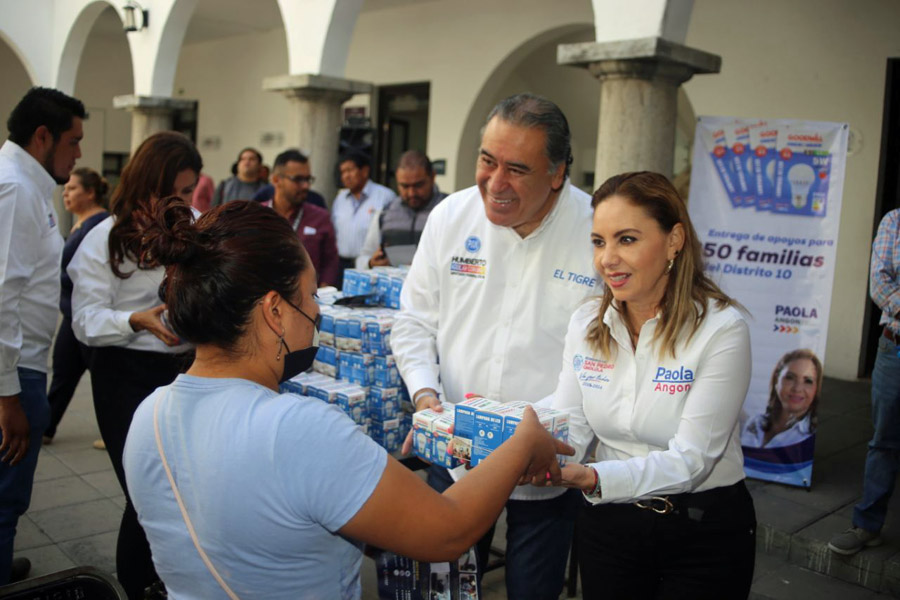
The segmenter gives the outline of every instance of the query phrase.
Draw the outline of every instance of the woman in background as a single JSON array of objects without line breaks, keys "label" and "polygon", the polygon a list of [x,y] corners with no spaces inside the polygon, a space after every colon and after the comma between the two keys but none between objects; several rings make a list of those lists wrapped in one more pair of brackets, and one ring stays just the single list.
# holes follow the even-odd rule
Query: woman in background
[{"label": "woman in background", "polygon": [[803,441],[815,432],[817,421],[817,410],[823,375],[822,363],[810,349],[797,349],[787,353],[778,361],[771,375],[769,400],[764,414],[760,414],[748,421],[742,434],[742,445],[751,448],[767,448],[791,445]]},{"label": "woman in background", "polygon": [[125,441],[134,411],[143,399],[158,387],[169,383],[186,367],[189,345],[182,342],[164,323],[159,289],[164,270],[141,262],[141,230],[152,218],[154,207],[163,198],[175,195],[188,207],[203,163],[194,145],[185,135],[173,132],[160,132],[149,137],[141,144],[125,167],[111,201],[112,216],[95,227],[86,237],[68,269],[74,283],[72,303],[73,329],[78,340],[91,347],[90,367],[95,412],[102,437],[126,499],[116,550],[117,575],[131,600],[143,598],[144,590],[157,580],[145,535],[139,524],[127,487],[122,462]]},{"label": "woman in background", "polygon": [[[52,377],[48,397],[51,413],[50,424],[45,432],[43,441],[45,445],[51,444],[58,426],[69,404],[80,379],[88,367],[88,348],[77,340],[72,330],[72,316],[71,301],[73,285],[66,269],[86,235],[99,223],[109,216],[106,211],[108,183],[95,171],[86,167],[73,170],[63,189],[63,206],[76,218],[63,250],[61,264],[61,288],[59,305],[63,318],[54,343]],[[94,446],[103,449],[102,440],[98,440]]]}]

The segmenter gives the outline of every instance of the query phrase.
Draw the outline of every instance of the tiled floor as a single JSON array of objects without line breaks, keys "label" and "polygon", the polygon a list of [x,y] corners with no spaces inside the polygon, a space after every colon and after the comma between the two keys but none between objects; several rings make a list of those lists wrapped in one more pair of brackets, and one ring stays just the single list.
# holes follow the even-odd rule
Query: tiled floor
[{"label": "tiled floor", "polygon": [[[866,442],[871,431],[868,413],[868,384],[826,381],[827,395],[821,412],[812,492],[759,482],[750,482],[760,524],[760,549],[751,599],[814,598],[821,600],[858,598],[869,600],[886,597],[873,591],[881,588],[882,576],[887,582],[892,569],[900,571],[900,525],[889,518],[884,547],[867,551],[850,560],[836,558],[821,552],[823,540],[847,525],[852,504],[859,495]],[[41,450],[30,510],[20,522],[15,544],[16,555],[31,558],[34,577],[78,565],[91,565],[111,573],[115,572],[115,544],[124,500],[106,453],[92,448],[92,442],[99,437],[90,397],[90,384],[87,375],[80,385],[53,444]],[[488,574],[482,584],[487,600],[506,598],[503,569]],[[363,599],[377,600],[377,584],[374,565],[367,558],[362,569]],[[502,548],[506,529],[501,521],[494,541]],[[900,505],[900,493],[892,501],[892,515]],[[876,562],[886,565],[879,570],[870,568]],[[832,578],[809,569],[830,573]]]},{"label": "tiled floor", "polygon": [[92,442],[99,437],[90,397],[89,377],[85,376],[75,395],[53,443],[42,448],[38,464],[30,508],[24,518],[20,519],[15,545],[16,556],[26,556],[32,560],[32,577],[78,565],[93,565],[109,572],[115,572],[115,550],[116,534],[125,501],[106,452],[93,449]]},{"label": "tiled floor", "polygon": [[[91,400],[90,378],[85,374],[51,445],[42,448],[37,469],[31,505],[25,516],[20,520],[15,543],[15,555],[28,557],[32,563],[31,577],[35,577],[75,566],[92,565],[110,573],[115,573],[115,552],[117,533],[124,505],[124,498],[106,452],[93,449],[92,444],[99,436]],[[484,589],[486,600],[498,600],[506,597],[502,569],[486,576]],[[363,598],[377,600],[377,583],[374,563],[367,557],[362,568]],[[506,532],[501,523],[496,538],[501,545]]]}]

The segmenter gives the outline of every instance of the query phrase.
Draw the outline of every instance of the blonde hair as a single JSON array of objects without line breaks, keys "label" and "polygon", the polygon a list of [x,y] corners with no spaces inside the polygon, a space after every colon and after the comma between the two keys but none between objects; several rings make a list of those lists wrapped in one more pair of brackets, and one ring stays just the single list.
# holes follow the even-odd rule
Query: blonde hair
[{"label": "blonde hair", "polygon": [[[654,341],[661,339],[660,357],[668,352],[674,358],[679,337],[685,334],[687,342],[698,329],[706,316],[708,302],[713,299],[719,308],[730,306],[741,308],[740,304],[725,294],[703,271],[701,245],[689,217],[685,204],[669,180],[661,174],[644,171],[620,174],[610,178],[593,193],[592,202],[593,209],[612,196],[618,196],[643,209],[656,221],[664,232],[670,233],[679,222],[683,226],[684,244],[674,261],[660,306],[661,317],[654,334]],[[602,296],[597,317],[588,328],[586,340],[592,349],[609,358],[614,352],[610,330],[603,320],[607,310],[622,310],[612,303],[614,298],[611,290],[607,285]]]}]

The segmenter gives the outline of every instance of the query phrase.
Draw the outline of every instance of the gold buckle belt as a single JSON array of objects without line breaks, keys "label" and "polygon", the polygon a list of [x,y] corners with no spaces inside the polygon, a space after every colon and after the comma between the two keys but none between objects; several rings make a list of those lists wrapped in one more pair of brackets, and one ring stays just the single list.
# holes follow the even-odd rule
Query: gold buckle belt
[{"label": "gold buckle belt", "polygon": [[665,515],[673,512],[675,508],[671,501],[666,497],[661,497],[655,496],[645,500],[636,501],[633,505],[645,510],[650,510],[656,513]]}]

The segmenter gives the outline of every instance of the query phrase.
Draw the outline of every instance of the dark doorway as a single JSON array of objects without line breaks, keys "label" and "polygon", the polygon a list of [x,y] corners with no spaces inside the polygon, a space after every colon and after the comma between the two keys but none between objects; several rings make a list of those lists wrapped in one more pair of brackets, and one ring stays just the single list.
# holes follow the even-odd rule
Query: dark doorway
[{"label": "dark doorway", "polygon": [[375,179],[392,189],[396,189],[393,169],[400,155],[407,150],[414,149],[426,152],[430,89],[430,83],[424,82],[380,87],[378,91],[378,120],[379,142],[377,150]]},{"label": "dark doorway", "polygon": [[[877,230],[878,225],[885,214],[896,208],[900,208],[900,58],[890,58],[887,62],[887,66],[881,149],[874,220],[872,238]],[[863,335],[858,373],[859,377],[869,377],[873,369],[876,352],[876,342],[881,333],[881,327],[878,323],[882,311],[872,302],[867,301],[864,323],[866,323]]]},{"label": "dark doorway", "polygon": [[182,133],[196,143],[197,139],[198,113],[198,102],[193,100],[190,106],[173,111],[173,119],[172,130]]}]

